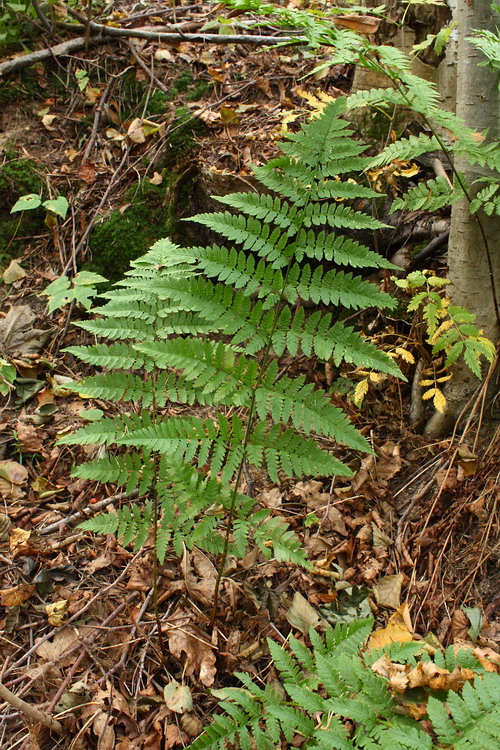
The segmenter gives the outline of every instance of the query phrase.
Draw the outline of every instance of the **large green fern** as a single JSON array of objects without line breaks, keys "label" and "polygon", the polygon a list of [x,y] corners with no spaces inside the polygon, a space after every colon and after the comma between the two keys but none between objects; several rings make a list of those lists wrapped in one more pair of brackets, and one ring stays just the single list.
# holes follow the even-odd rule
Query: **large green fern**
[{"label": "large green fern", "polygon": [[[343,118],[346,102],[341,98],[282,145],[284,155],[255,170],[265,192],[238,193],[218,199],[232,210],[192,218],[226,238],[231,245],[182,249],[166,239],[157,242],[145,256],[133,262],[127,277],[106,294],[107,304],[93,311],[101,317],[78,324],[85,330],[111,342],[68,348],[71,353],[104,372],[86,377],[77,387],[84,396],[122,404],[113,414],[80,429],[60,442],[68,444],[94,444],[119,450],[75,468],[75,475],[114,484],[155,497],[154,507],[162,507],[157,530],[157,550],[162,558],[170,542],[179,553],[183,543],[221,552],[225,522],[234,527],[230,551],[243,555],[249,534],[267,556],[269,541],[278,557],[305,561],[288,526],[253,508],[252,499],[236,492],[244,464],[265,468],[275,482],[281,473],[289,476],[351,474],[350,469],[331,453],[328,440],[367,452],[369,445],[325,393],[300,378],[283,376],[279,359],[282,355],[312,354],[338,365],[343,361],[397,375],[401,374],[393,361],[325,306],[333,305],[356,310],[368,306],[392,308],[393,300],[370,283],[340,267],[391,267],[390,263],[341,232],[350,229],[378,229],[382,223],[356,208],[355,201],[377,195],[353,179],[370,163]],[[141,512],[137,507],[87,521],[84,528],[102,532],[116,531],[128,542],[143,543],[154,518],[149,504]],[[324,261],[334,261],[336,267],[324,268]]]},{"label": "large green fern", "polygon": [[[369,666],[382,655],[372,651],[360,656],[359,651],[371,630],[373,620],[367,619],[328,629],[323,640],[313,629],[310,633],[312,649],[291,636],[287,649],[269,640],[268,645],[278,677],[263,689],[245,673],[237,673],[243,688],[225,688],[226,698],[219,704],[224,713],[217,715],[199,738],[190,746],[190,750],[223,750],[228,747],[261,750],[297,746],[309,750],[352,750],[364,748],[394,750],[466,750],[495,750],[500,736],[500,675],[489,673],[476,677],[473,684],[467,682],[459,695],[451,690],[427,699],[427,712],[437,742],[405,708],[405,702],[394,697],[385,678],[376,674]],[[428,659],[419,642],[393,644],[385,652],[386,657],[401,664],[415,664],[415,655]],[[436,661],[444,661],[451,670],[457,665],[477,668],[478,673],[483,671],[468,649],[456,652],[450,646],[444,657],[439,656]]]}]

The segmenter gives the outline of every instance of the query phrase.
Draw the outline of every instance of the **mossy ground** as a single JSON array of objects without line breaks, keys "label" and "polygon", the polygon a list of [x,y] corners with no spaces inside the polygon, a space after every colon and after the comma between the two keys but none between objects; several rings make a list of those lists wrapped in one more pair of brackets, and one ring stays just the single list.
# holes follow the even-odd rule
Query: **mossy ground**
[{"label": "mossy ground", "polygon": [[26,242],[24,238],[39,234],[46,230],[43,209],[37,209],[15,214],[10,213],[12,207],[20,196],[32,193],[40,193],[43,184],[38,165],[30,159],[15,159],[15,148],[12,144],[7,150],[6,156],[8,160],[0,167],[0,223],[2,227],[0,234],[0,264],[11,258],[20,256],[25,249]]}]

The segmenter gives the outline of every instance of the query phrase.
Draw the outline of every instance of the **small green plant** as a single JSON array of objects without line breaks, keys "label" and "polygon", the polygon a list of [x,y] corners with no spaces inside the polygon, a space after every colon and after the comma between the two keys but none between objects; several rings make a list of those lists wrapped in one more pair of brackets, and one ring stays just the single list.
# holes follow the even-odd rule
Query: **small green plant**
[{"label": "small green plant", "polygon": [[4,396],[8,395],[13,388],[13,385],[17,375],[16,368],[3,358],[0,358],[0,395]]},{"label": "small green plant", "polygon": [[[500,732],[500,676],[495,672],[486,673],[469,649],[437,651],[432,660],[420,642],[394,643],[383,650],[361,652],[374,621],[367,619],[327,629],[323,639],[314,629],[310,631],[311,648],[292,636],[285,648],[269,640],[268,644],[277,677],[264,688],[246,673],[236,674],[244,687],[216,691],[226,696],[219,706],[222,710],[189,750],[222,750],[226,747],[262,750],[299,746],[305,750],[353,750],[385,748],[389,750],[483,750],[496,748]],[[431,690],[421,677],[428,669],[442,678],[443,690]],[[446,689],[446,680],[452,674],[462,676],[460,690]],[[425,705],[426,726],[412,715],[412,709]],[[404,692],[411,677],[422,687]]]},{"label": "small green plant", "polygon": [[50,199],[43,201],[39,195],[34,193],[21,196],[12,208],[10,213],[14,213],[27,210],[33,210],[41,206],[51,213],[65,219],[69,205],[67,200],[65,197],[61,196],[55,199]]},{"label": "small green plant", "polygon": [[[75,476],[114,483],[150,497],[144,507],[136,505],[85,522],[84,527],[104,534],[116,530],[125,542],[140,547],[153,529],[157,554],[162,560],[170,544],[179,555],[184,545],[222,554],[221,576],[227,554],[243,555],[251,538],[265,556],[308,564],[287,524],[259,508],[239,488],[245,465],[263,467],[275,482],[281,476],[353,474],[328,448],[333,441],[364,451],[372,450],[366,440],[349,422],[342,411],[331,404],[329,396],[300,377],[291,378],[280,372],[282,355],[312,354],[338,365],[344,360],[396,375],[400,373],[393,361],[350,327],[323,310],[308,311],[304,301],[357,309],[372,305],[391,308],[395,301],[368,282],[341,267],[393,267],[388,261],[342,233],[343,227],[377,229],[382,223],[345,203],[351,199],[374,197],[374,190],[353,180],[369,162],[344,120],[345,100],[340,98],[282,145],[285,155],[254,171],[270,194],[240,193],[218,199],[236,212],[203,214],[192,219],[225,237],[232,244],[182,249],[167,240],[159,240],[144,257],[132,262],[132,268],[113,290],[101,295],[109,301],[95,311],[101,318],[77,323],[90,333],[111,339],[114,343],[68,349],[84,362],[108,371],[85,378],[78,386],[80,394],[117,404],[131,404],[124,413],[95,421],[60,441],[66,444],[99,444],[107,451],[114,445],[123,453],[106,455],[74,469]],[[182,414],[173,415],[166,405],[182,405]],[[202,410],[203,416],[191,416],[192,406]],[[337,263],[337,269],[325,269],[325,261]]]},{"label": "small green plant", "polygon": [[60,308],[71,302],[75,302],[83,306],[85,310],[90,310],[94,298],[99,295],[95,285],[98,284],[107,283],[107,279],[100,275],[89,271],[81,271],[74,276],[71,280],[66,276],[62,276],[54,280],[42,293],[49,298],[48,312],[51,313],[55,310]]}]

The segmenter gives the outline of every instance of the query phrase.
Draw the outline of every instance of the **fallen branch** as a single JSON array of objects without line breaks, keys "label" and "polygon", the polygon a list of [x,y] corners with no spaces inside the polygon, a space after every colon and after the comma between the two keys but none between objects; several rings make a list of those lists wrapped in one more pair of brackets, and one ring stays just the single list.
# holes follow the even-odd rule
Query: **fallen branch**
[{"label": "fallen branch", "polygon": [[64,729],[61,723],[39,709],[23,700],[13,693],[0,682],[0,697],[21,713],[30,719],[45,726],[51,730],[61,735],[64,734]]},{"label": "fallen branch", "polygon": [[45,535],[58,531],[64,526],[69,525],[73,525],[77,522],[86,518],[100,511],[115,501],[127,498],[131,499],[138,496],[138,489],[130,493],[119,493],[113,496],[104,499],[70,515],[65,517],[58,521],[38,529],[38,534]]},{"label": "fallen branch", "polygon": [[[83,37],[78,37],[51,47],[36,51],[35,52],[0,63],[0,76],[16,71],[53,57],[62,56],[69,54],[84,48],[86,39]],[[102,37],[96,36],[90,38],[90,44],[103,44],[109,40]]]}]

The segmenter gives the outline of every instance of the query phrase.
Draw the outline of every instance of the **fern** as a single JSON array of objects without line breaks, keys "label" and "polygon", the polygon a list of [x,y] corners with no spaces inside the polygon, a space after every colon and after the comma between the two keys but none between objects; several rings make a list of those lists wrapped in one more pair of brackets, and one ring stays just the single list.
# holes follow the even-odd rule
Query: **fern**
[{"label": "fern", "polygon": [[[288,648],[269,641],[270,654],[283,690],[279,694],[268,686],[264,689],[256,684],[248,674],[236,674],[245,687],[226,690],[227,698],[219,706],[221,711],[198,739],[190,746],[190,750],[234,748],[247,749],[249,733],[257,749],[293,745],[300,737],[300,746],[309,750],[337,749],[437,750],[444,747],[456,750],[492,750],[497,747],[500,730],[500,674],[486,673],[465,684],[460,695],[451,690],[427,696],[427,717],[436,741],[411,714],[404,696],[391,690],[389,683],[370,668],[381,655],[400,662],[399,667],[408,662],[414,664],[418,653],[423,660],[430,659],[419,643],[391,644],[382,653],[360,652],[374,622],[370,618],[329,628],[323,638],[315,630],[310,630],[311,648],[291,636]],[[451,646],[444,656],[438,650],[435,663],[444,659],[451,671],[461,659],[477,672],[481,670],[470,649],[456,652]],[[419,701],[426,701],[423,690]]]},{"label": "fern", "polygon": [[[110,483],[155,499],[158,512],[157,553],[163,558],[170,544],[177,553],[194,545],[215,553],[223,551],[223,534],[229,535],[231,552],[243,557],[249,543],[256,544],[264,555],[284,560],[306,565],[305,556],[289,526],[266,511],[252,508],[252,499],[237,493],[233,484],[241,475],[243,463],[265,468],[271,479],[278,482],[279,475],[351,475],[350,469],[331,453],[326,440],[369,452],[369,444],[324,392],[300,378],[281,377],[280,356],[313,355],[339,366],[342,361],[400,376],[394,361],[327,309],[310,310],[311,304],[358,310],[368,306],[392,309],[395,301],[348,268],[392,267],[390,263],[341,231],[381,228],[381,222],[356,208],[355,200],[375,197],[375,192],[352,177],[371,164],[343,118],[347,102],[340,98],[283,144],[284,155],[255,170],[257,178],[270,193],[240,193],[219,198],[230,210],[193,217],[231,244],[181,249],[168,240],[158,241],[145,256],[134,261],[124,279],[103,295],[105,303],[94,311],[100,317],[79,323],[82,329],[109,341],[67,350],[86,363],[104,371],[85,378],[75,387],[82,396],[131,405],[129,413],[102,417],[60,440],[67,445],[103,445],[109,454],[76,468],[76,476]],[[87,521],[83,527],[98,532],[116,531],[126,543],[143,544],[155,516],[147,502]],[[185,407],[202,406],[209,410],[203,418],[190,416]],[[173,404],[184,408],[180,414],[164,413]],[[325,268],[323,263],[331,261],[344,268]]]}]

